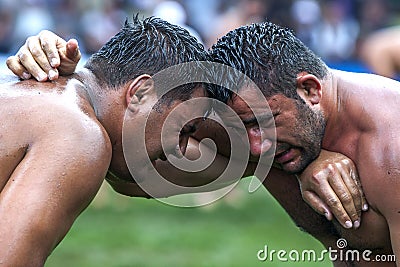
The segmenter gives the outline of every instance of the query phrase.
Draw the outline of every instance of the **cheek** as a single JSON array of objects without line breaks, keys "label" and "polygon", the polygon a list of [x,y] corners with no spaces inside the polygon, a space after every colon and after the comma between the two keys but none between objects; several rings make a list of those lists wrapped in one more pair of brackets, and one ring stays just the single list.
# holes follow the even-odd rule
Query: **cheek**
[{"label": "cheek", "polygon": [[155,135],[152,133],[148,133],[147,135],[146,133],[145,141],[147,153],[152,157],[155,154],[160,150],[160,146],[159,137]]},{"label": "cheek", "polygon": [[146,122],[145,135],[145,139],[146,147],[148,151],[148,153],[153,153],[158,150],[159,150],[159,146],[161,145],[161,130],[162,124],[158,122],[151,117],[149,117],[149,118]]},{"label": "cheek", "polygon": [[251,155],[255,156],[259,156],[267,152],[271,149],[273,145],[272,141],[267,138],[266,133],[258,127],[251,127],[253,128],[248,128],[247,131],[248,136],[250,145],[250,151]]}]

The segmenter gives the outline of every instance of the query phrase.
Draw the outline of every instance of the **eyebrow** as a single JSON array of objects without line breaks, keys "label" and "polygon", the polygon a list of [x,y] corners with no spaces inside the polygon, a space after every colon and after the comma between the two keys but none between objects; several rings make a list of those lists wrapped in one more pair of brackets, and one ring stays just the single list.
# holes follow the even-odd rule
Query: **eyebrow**
[{"label": "eyebrow", "polygon": [[257,116],[254,116],[248,119],[242,119],[243,124],[246,125],[254,124],[256,123],[270,120],[274,118],[274,115],[270,113],[265,113],[267,114],[260,115],[256,117]]}]

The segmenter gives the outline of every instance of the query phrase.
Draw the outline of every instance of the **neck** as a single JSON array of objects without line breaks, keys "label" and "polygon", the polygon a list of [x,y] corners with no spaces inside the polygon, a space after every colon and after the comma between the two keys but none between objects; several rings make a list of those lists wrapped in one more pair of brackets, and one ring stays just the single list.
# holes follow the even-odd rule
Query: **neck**
[{"label": "neck", "polygon": [[345,115],[348,113],[347,109],[346,100],[345,102],[347,91],[342,87],[340,85],[341,75],[341,71],[331,70],[329,76],[329,77],[323,85],[323,95],[321,103],[321,108],[323,111],[326,122],[326,126],[325,133],[322,144],[322,147],[329,150],[332,146],[336,146],[339,140],[340,140],[344,137],[349,129],[348,124],[349,117]]},{"label": "neck", "polygon": [[73,76],[76,80],[80,81],[84,89],[84,93],[95,111],[95,115],[107,132],[113,146],[113,154],[121,146],[123,117],[125,111],[123,98],[119,92],[119,90],[111,89],[105,89],[98,81],[95,75],[87,69],[83,68]]},{"label": "neck", "polygon": [[95,75],[87,69],[84,68],[75,74],[74,78],[81,82],[85,95],[92,106],[96,117],[105,129],[110,139],[112,146],[112,157],[109,169],[113,173],[120,177],[128,177],[127,179],[131,178],[129,171],[126,166],[122,146],[122,133],[123,121],[126,108],[124,94],[121,93],[122,88],[118,89],[110,88],[104,88],[104,85],[100,85]]}]

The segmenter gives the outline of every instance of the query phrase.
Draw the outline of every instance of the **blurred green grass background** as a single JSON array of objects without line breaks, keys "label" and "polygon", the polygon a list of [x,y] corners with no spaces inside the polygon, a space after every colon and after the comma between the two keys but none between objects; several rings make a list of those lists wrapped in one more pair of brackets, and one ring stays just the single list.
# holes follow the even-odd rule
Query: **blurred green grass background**
[{"label": "blurred green grass background", "polygon": [[257,252],[267,245],[269,249],[292,251],[315,250],[318,255],[324,249],[320,243],[297,228],[286,213],[263,187],[251,194],[247,192],[249,179],[243,179],[236,188],[225,197],[210,205],[199,208],[182,208],[170,206],[155,200],[125,197],[116,193],[105,183],[90,206],[76,221],[71,230],[48,259],[46,267],[68,267],[72,266],[83,267],[129,267],[134,266],[147,267],[192,267],[295,266],[332,266],[328,259],[323,262],[310,262],[294,261],[282,262],[275,259],[262,262],[257,259]]}]

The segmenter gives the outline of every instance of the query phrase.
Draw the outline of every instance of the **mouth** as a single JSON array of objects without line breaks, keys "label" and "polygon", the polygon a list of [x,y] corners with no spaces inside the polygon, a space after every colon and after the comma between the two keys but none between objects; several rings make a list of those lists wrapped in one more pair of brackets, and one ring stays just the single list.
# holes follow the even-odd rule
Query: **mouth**
[{"label": "mouth", "polygon": [[293,160],[295,156],[295,152],[293,148],[289,148],[285,150],[282,150],[279,152],[275,154],[274,161],[275,162],[279,164],[284,164]]}]

